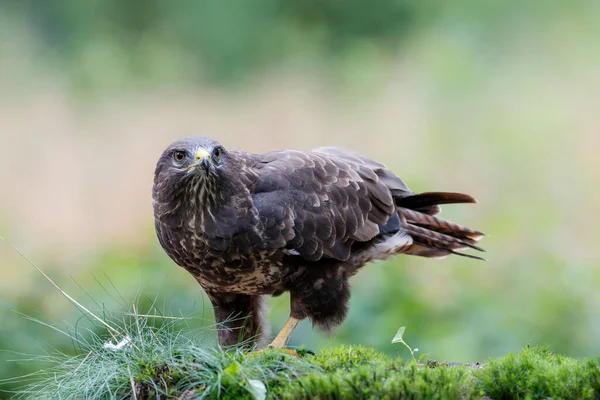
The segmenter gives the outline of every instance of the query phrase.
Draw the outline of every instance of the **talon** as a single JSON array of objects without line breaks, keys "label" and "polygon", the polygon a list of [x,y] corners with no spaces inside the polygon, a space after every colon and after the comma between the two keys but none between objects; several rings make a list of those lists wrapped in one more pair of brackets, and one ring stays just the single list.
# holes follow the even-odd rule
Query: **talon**
[{"label": "talon", "polygon": [[301,358],[301,356],[296,350],[288,349],[282,349],[283,351],[289,355],[299,358]]}]

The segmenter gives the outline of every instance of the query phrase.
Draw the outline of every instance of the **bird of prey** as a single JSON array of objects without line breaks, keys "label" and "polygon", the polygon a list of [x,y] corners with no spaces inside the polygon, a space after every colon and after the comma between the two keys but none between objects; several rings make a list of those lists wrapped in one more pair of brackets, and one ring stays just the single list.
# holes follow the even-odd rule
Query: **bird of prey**
[{"label": "bird of prey", "polygon": [[152,193],[156,233],[161,246],[174,262],[188,271],[204,289],[213,305],[218,328],[219,343],[225,347],[244,342],[260,346],[266,343],[268,324],[265,317],[265,295],[277,296],[287,291],[290,295],[291,316],[269,347],[284,348],[298,322],[308,317],[316,327],[328,330],[341,323],[346,316],[350,292],[348,279],[367,263],[399,254],[438,258],[454,254],[475,258],[480,257],[460,252],[463,248],[483,251],[476,242],[484,236],[481,232],[434,217],[440,210],[440,204],[476,202],[467,194],[442,192],[413,193],[400,178],[382,164],[360,154],[339,148],[327,147],[307,151],[287,150],[253,153],[226,149],[215,140],[205,137],[190,137],[175,142],[168,146],[157,162]]}]

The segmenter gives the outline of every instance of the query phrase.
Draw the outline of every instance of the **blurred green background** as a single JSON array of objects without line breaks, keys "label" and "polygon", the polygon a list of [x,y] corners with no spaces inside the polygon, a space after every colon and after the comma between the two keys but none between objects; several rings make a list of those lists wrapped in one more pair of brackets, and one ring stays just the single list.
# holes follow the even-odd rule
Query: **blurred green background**
[{"label": "blurred green background", "polygon": [[[528,344],[548,344],[557,351],[574,356],[597,356],[600,352],[600,156],[600,23],[600,4],[597,0],[553,1],[358,1],[158,1],[0,0],[0,233],[54,278],[62,288],[95,311],[125,312],[136,300],[144,311],[154,299],[164,314],[199,316],[190,325],[211,324],[212,309],[195,281],[163,254],[154,236],[150,191],[155,161],[168,143],[189,134],[215,137],[227,147],[253,151],[338,145],[367,154],[389,165],[414,191],[463,191],[478,197],[479,205],[444,206],[443,217],[486,231],[487,264],[457,257],[441,260],[401,257],[367,266],[354,278],[351,311],[345,323],[331,335],[322,334],[303,321],[290,343],[316,349],[341,343],[364,344],[389,353],[408,353],[390,342],[398,327],[407,325],[406,342],[435,358],[453,361],[479,360],[517,350]],[[50,322],[78,324],[82,315],[9,246],[0,242],[0,349],[0,377],[22,375],[38,365],[10,362],[15,352],[74,351],[71,339],[23,317],[20,313]],[[287,296],[271,300],[271,321],[277,331],[289,313]]]}]

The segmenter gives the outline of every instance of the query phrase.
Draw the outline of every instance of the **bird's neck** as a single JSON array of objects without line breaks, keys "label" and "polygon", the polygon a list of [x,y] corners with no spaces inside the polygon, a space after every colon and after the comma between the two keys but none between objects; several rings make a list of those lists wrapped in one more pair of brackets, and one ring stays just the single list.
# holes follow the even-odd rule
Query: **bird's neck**
[{"label": "bird's neck", "polygon": [[244,184],[236,179],[221,180],[217,183],[206,183],[190,190],[187,199],[183,202],[190,206],[181,208],[186,213],[185,218],[188,222],[188,227],[192,229],[197,233],[212,234],[224,238],[232,236],[239,225],[242,221],[254,223],[258,220],[258,216],[254,215],[250,193]]},{"label": "bird's neck", "polygon": [[208,178],[195,180],[189,183],[184,193],[184,202],[189,206],[185,207],[191,212],[196,214],[200,212],[207,212],[209,213],[218,211],[227,201],[226,187],[216,180],[209,177]]},{"label": "bird's neck", "polygon": [[153,202],[155,218],[163,224],[175,228],[186,228],[189,224],[191,228],[196,229],[196,221],[200,221],[204,219],[206,215],[216,215],[222,207],[229,202],[227,191],[213,179],[190,178],[190,180],[184,181],[178,186],[166,187],[155,186],[153,193]]}]

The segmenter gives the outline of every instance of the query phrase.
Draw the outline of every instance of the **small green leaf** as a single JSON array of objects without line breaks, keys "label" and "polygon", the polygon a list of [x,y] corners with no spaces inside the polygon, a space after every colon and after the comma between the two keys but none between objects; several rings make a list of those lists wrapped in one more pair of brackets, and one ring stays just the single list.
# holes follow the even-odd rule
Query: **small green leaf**
[{"label": "small green leaf", "polygon": [[241,368],[241,365],[236,361],[235,361],[227,367],[224,371],[225,374],[230,374],[228,375],[234,376],[238,373]]},{"label": "small green leaf", "polygon": [[405,331],[406,327],[404,326],[403,326],[398,329],[398,330],[392,341],[392,343],[396,343],[403,342],[403,335]]},{"label": "small green leaf", "polygon": [[241,369],[241,366],[237,361],[233,361],[223,372],[223,377],[222,379],[223,383],[228,384],[232,384],[237,381],[236,380],[236,376]]}]

